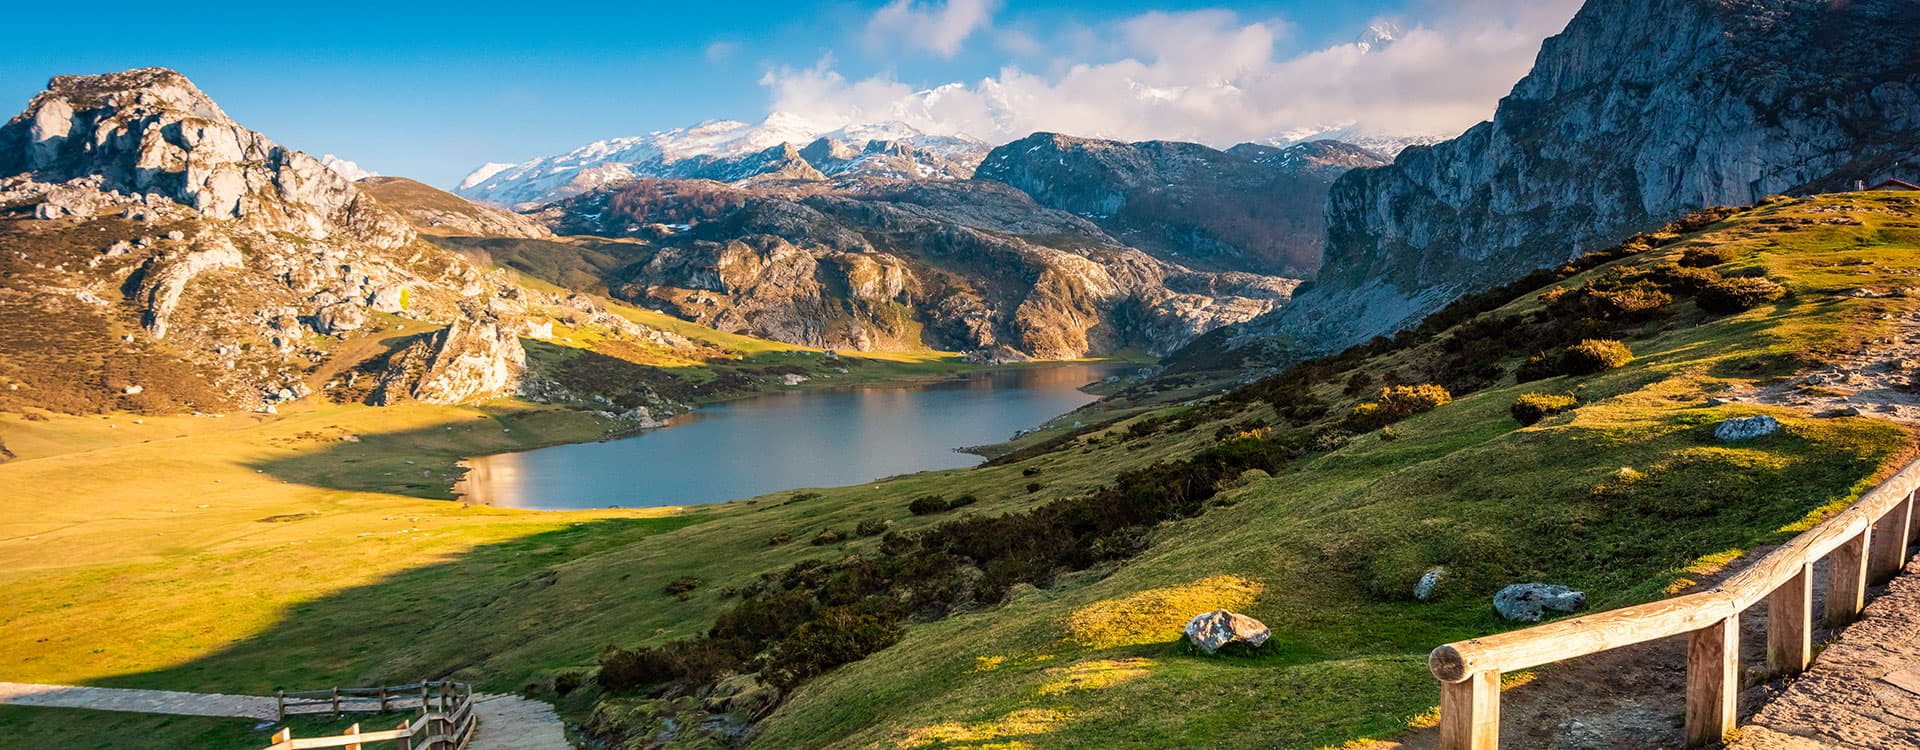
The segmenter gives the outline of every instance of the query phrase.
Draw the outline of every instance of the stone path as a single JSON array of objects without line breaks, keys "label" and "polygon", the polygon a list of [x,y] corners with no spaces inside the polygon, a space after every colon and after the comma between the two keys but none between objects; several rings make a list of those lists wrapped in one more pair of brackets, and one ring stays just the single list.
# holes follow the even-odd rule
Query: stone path
[{"label": "stone path", "polygon": [[1831,748],[1903,749],[1920,747],[1920,561],[1911,561],[1903,573],[1888,584],[1887,593],[1869,604],[1861,619],[1844,630],[1818,656],[1812,667],[1746,722],[1729,750],[1809,750]]},{"label": "stone path", "polygon": [[[0,682],[0,704],[11,705],[199,716],[247,718],[262,721],[276,720],[277,704],[273,697]],[[564,726],[550,704],[513,695],[475,694],[474,711],[479,723],[469,750],[570,750],[572,746],[565,737]]]},{"label": "stone path", "polygon": [[481,723],[468,750],[569,750],[572,746],[565,737],[564,726],[550,704],[513,695],[475,694],[474,710]]},{"label": "stone path", "polygon": [[198,716],[232,717],[268,720],[275,718],[277,710],[275,698],[251,696],[182,692],[0,682],[0,704],[28,706],[92,709],[97,710]]}]

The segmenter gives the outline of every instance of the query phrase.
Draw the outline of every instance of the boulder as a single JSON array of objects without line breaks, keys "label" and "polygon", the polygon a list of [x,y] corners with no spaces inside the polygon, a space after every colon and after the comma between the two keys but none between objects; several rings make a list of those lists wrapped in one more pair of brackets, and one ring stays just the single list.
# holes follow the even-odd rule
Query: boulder
[{"label": "boulder", "polygon": [[1414,596],[1421,601],[1426,601],[1430,600],[1437,586],[1448,575],[1445,567],[1434,567],[1425,572],[1418,580],[1413,589]]},{"label": "boulder", "polygon": [[1187,624],[1184,631],[1188,640],[1204,653],[1211,654],[1226,646],[1237,643],[1255,647],[1263,645],[1271,636],[1271,630],[1257,619],[1220,609],[1196,616]]},{"label": "boulder", "polygon": [[1494,608],[1503,618],[1516,621],[1539,622],[1548,610],[1564,612],[1572,612],[1584,606],[1586,602],[1585,594],[1563,585],[1534,583],[1508,585],[1494,596]]},{"label": "boulder", "polygon": [[374,311],[386,313],[398,313],[403,311],[408,307],[409,297],[407,287],[395,285],[381,288],[369,295],[368,304]]},{"label": "boulder", "polygon": [[797,374],[789,373],[782,376],[782,381],[785,386],[797,386],[809,380],[808,376]]},{"label": "boulder", "polygon": [[1713,434],[1719,440],[1731,442],[1751,439],[1777,433],[1783,429],[1782,423],[1770,416],[1758,415],[1752,417],[1729,419],[1716,426]]},{"label": "boulder", "polygon": [[342,302],[329,305],[320,309],[314,317],[316,330],[324,334],[338,334],[360,329],[366,325],[368,319],[364,310],[357,305],[347,302]]}]

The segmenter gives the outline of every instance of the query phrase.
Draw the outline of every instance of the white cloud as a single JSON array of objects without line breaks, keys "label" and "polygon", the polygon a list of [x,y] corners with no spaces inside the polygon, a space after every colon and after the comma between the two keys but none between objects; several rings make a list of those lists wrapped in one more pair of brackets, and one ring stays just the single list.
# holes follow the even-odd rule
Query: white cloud
[{"label": "white cloud", "polygon": [[974,33],[991,27],[993,14],[999,9],[1000,0],[947,0],[939,3],[916,0],[894,0],[873,14],[868,23],[867,32],[870,43],[883,46],[897,41],[909,47],[925,49],[943,57],[952,58]]},{"label": "white cloud", "polygon": [[[1072,27],[1043,42],[1078,56],[1052,58],[1039,73],[1008,65],[991,77],[920,91],[885,74],[852,81],[836,71],[830,57],[812,68],[779,68],[765,76],[775,109],[826,126],[897,118],[928,132],[962,134],[1001,142],[1043,130],[1122,139],[1181,139],[1223,145],[1284,135],[1291,131],[1347,126],[1374,135],[1453,134],[1491,115],[1494,105],[1530,67],[1542,39],[1562,29],[1582,0],[1538,0],[1524,4],[1497,0],[1428,0],[1391,21],[1400,27],[1392,41],[1367,38],[1356,28],[1355,41],[1282,57],[1277,51],[1294,30],[1284,21],[1246,21],[1230,11],[1154,12],[1095,28]],[[989,24],[994,3],[953,1],[939,8],[898,0],[875,15],[871,28],[916,29],[910,35],[935,52],[952,55],[972,32]]]},{"label": "white cloud", "polygon": [[363,168],[355,162],[343,159],[332,154],[324,154],[320,159],[323,165],[349,181],[355,181],[373,176],[378,176],[377,172],[370,171]]}]

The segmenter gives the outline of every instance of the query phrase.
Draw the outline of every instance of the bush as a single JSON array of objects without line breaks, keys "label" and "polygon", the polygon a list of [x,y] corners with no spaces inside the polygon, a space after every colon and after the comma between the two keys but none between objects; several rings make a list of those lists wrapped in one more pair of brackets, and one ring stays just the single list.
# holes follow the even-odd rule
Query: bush
[{"label": "bush", "polygon": [[769,536],[767,543],[768,546],[779,546],[792,542],[792,534],[782,533]]},{"label": "bush", "polygon": [[1028,467],[1022,470],[1022,475],[1029,477],[1038,475],[1042,473],[1042,469],[1035,467]]},{"label": "bush", "polygon": [[1510,415],[1523,426],[1532,426],[1548,416],[1568,411],[1577,405],[1577,399],[1568,395],[1529,393],[1519,397],[1510,408]]},{"label": "bush", "polygon": [[690,593],[699,588],[703,583],[702,579],[690,576],[684,576],[669,582],[663,588],[663,592],[684,601],[691,599]]},{"label": "bush", "polygon": [[742,660],[728,645],[711,639],[670,642],[659,646],[633,651],[610,647],[600,658],[600,667],[595,680],[607,691],[619,691],[672,682],[694,684],[710,681],[719,674],[737,669]]},{"label": "bush", "polygon": [[1560,374],[1558,359],[1546,353],[1537,353],[1532,355],[1521,365],[1515,370],[1515,378],[1517,383],[1525,383],[1556,376]]},{"label": "bush", "polygon": [[928,515],[941,512],[947,509],[947,503],[944,497],[937,495],[927,495],[915,499],[908,504],[908,511],[915,515]]},{"label": "bush", "polygon": [[897,605],[888,601],[871,605],[828,608],[816,619],[801,626],[780,642],[768,653],[764,673],[769,683],[782,689],[790,689],[812,677],[844,664],[859,660],[898,641],[903,630],[896,622],[897,614],[878,610]]},{"label": "bush", "polygon": [[820,546],[838,543],[847,539],[847,535],[839,530],[832,528],[828,528],[821,530],[811,541],[811,545]]},{"label": "bush", "polygon": [[889,526],[887,521],[879,519],[869,519],[859,523],[856,528],[855,534],[862,537],[874,536],[884,533],[888,530]]},{"label": "bush", "polygon": [[1029,483],[1024,487],[1028,493],[1038,493],[1043,487],[1043,485],[1039,483]]},{"label": "bush", "polygon": [[1678,261],[1678,265],[1693,268],[1703,268],[1720,265],[1729,262],[1733,256],[1731,251],[1725,248],[1709,247],[1698,247],[1685,250]]},{"label": "bush", "polygon": [[1765,303],[1779,300],[1785,296],[1785,289],[1776,283],[1764,278],[1725,278],[1701,289],[1695,299],[1702,310],[1715,314],[1729,314],[1741,312]]},{"label": "bush", "polygon": [[1648,273],[1648,277],[1663,288],[1671,291],[1692,294],[1721,280],[1720,274],[1710,269],[1689,267],[1672,263],[1666,263],[1653,267]]},{"label": "bush", "polygon": [[966,494],[958,497],[949,502],[947,506],[948,510],[958,509],[978,502],[979,498],[972,494]]},{"label": "bush", "polygon": [[1350,412],[1345,421],[1349,427],[1358,430],[1369,430],[1382,427],[1448,403],[1452,400],[1451,393],[1442,386],[1429,384],[1406,386],[1392,386],[1381,389],[1375,401],[1359,404]]},{"label": "bush", "polygon": [[583,682],[583,675],[578,672],[565,672],[557,675],[553,678],[552,687],[554,693],[561,696],[567,695],[580,687]]},{"label": "bush", "polygon": [[1564,349],[1559,359],[1560,372],[1570,375],[1583,375],[1596,373],[1626,364],[1632,359],[1632,352],[1623,342],[1607,339],[1588,339]]}]

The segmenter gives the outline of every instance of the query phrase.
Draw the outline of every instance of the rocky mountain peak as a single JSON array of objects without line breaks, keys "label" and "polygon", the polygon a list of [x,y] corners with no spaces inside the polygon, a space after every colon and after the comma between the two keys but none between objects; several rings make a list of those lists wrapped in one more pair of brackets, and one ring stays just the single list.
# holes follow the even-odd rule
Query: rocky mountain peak
[{"label": "rocky mountain peak", "polygon": [[0,196],[13,203],[39,199],[42,218],[112,212],[135,216],[154,203],[183,205],[204,218],[235,221],[260,230],[293,232],[316,238],[339,237],[394,248],[413,239],[403,221],[373,204],[347,180],[311,155],[283,147],[232,120],[181,73],[162,68],[144,68],[108,74],[58,76],[0,131]]}]

